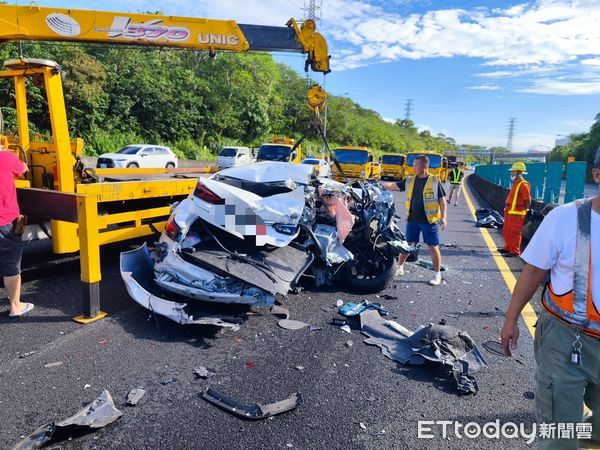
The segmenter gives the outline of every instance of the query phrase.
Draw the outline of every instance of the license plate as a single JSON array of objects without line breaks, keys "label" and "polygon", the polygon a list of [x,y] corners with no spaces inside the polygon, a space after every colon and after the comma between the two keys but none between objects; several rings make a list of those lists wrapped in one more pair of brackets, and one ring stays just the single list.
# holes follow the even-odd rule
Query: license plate
[{"label": "license plate", "polygon": [[105,164],[100,164],[100,168],[105,168],[108,166]]}]

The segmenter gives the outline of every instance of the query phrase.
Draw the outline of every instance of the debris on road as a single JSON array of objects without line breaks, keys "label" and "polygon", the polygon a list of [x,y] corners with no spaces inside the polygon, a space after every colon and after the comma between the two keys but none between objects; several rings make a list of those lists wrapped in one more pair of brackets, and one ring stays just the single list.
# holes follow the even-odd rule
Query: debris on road
[{"label": "debris on road", "polygon": [[490,340],[488,340],[482,343],[482,347],[489,352],[494,354],[498,356],[506,357],[508,356],[504,353],[504,349],[501,342]]},{"label": "debris on road", "polygon": [[194,375],[198,378],[203,379],[207,379],[217,374],[217,372],[215,369],[209,368],[202,366],[198,366],[200,367],[195,368],[193,372]]},{"label": "debris on road", "polygon": [[287,330],[293,330],[293,331],[302,329],[309,326],[307,323],[300,321],[293,320],[287,319],[283,319],[279,321],[278,320],[278,325],[282,328],[286,329]]},{"label": "debris on road", "polygon": [[504,224],[504,220],[503,216],[496,211],[492,209],[485,208],[481,208],[476,211],[476,219],[477,217],[476,225],[477,227],[492,228],[496,229],[498,228],[502,228]]},{"label": "debris on road", "polygon": [[359,423],[360,428],[366,431],[367,429],[366,425],[362,422]]},{"label": "debris on road", "polygon": [[331,322],[332,325],[341,327],[342,326],[346,325],[347,322],[346,319],[337,318],[333,318]]},{"label": "debris on road", "polygon": [[286,308],[278,305],[273,305],[270,310],[270,313],[275,316],[281,317],[284,319],[289,319],[290,315],[290,311]]},{"label": "debris on road", "polygon": [[351,340],[349,340],[345,342],[345,345],[348,347],[352,347],[353,345],[353,341]]},{"label": "debris on road", "polygon": [[13,447],[13,450],[26,450],[38,448],[47,444],[57,442],[62,439],[68,438],[73,434],[88,431],[92,431],[106,426],[121,417],[124,414],[116,408],[109,392],[105,389],[96,399],[72,416],[59,422],[53,421],[41,426],[36,430]]},{"label": "debris on road", "polygon": [[[430,270],[434,270],[433,262],[419,258],[413,263],[416,265]],[[447,271],[447,268],[443,265],[440,266],[440,271],[442,272]]]},{"label": "debris on road", "polygon": [[351,317],[359,315],[360,313],[367,309],[373,309],[379,311],[383,315],[388,315],[389,311],[381,305],[377,303],[372,303],[366,300],[360,303],[348,302],[341,307],[340,306],[339,312],[342,316]]},{"label": "debris on road", "polygon": [[444,315],[448,317],[455,318],[459,318],[460,316],[461,315],[455,314],[445,313]]},{"label": "debris on road", "polygon": [[247,368],[254,368],[256,366],[256,362],[252,361],[247,361],[245,365],[246,365]]},{"label": "debris on road", "polygon": [[340,308],[344,303],[343,300],[339,299],[336,302],[336,307]]},{"label": "debris on road", "polygon": [[31,351],[21,354],[18,355],[18,358],[26,358],[31,356],[37,352],[34,351]]},{"label": "debris on road", "polygon": [[173,377],[162,380],[161,383],[163,385],[167,385],[172,384],[178,382],[178,379]]},{"label": "debris on road", "polygon": [[44,367],[47,368],[51,368],[61,366],[63,363],[63,361],[56,361],[58,362],[53,362],[44,364]]},{"label": "debris on road", "polygon": [[381,294],[377,297],[385,298],[383,299],[390,300],[397,300],[398,298],[398,296],[396,296],[388,294]]},{"label": "debris on road", "polygon": [[309,331],[314,332],[312,331],[317,331],[322,330],[322,327],[318,326],[310,325],[309,327]]},{"label": "debris on road", "polygon": [[225,396],[214,389],[207,387],[201,396],[210,403],[236,416],[249,420],[255,420],[266,419],[275,415],[290,411],[300,406],[303,402],[302,396],[298,391],[287,399],[277,402],[264,405],[255,403],[253,404],[244,404]]},{"label": "debris on road", "polygon": [[451,326],[430,324],[419,328],[414,333],[407,330],[398,323],[383,319],[377,311],[367,310],[360,314],[361,331],[368,337],[364,342],[370,345],[377,345],[385,356],[402,364],[421,365],[426,361],[438,363],[445,367],[447,378],[453,378],[460,394],[474,394],[479,390],[476,381],[470,374],[487,367],[485,360],[469,335]]},{"label": "debris on road", "polygon": [[340,327],[341,330],[346,333],[351,333],[351,329],[348,325],[344,325]]},{"label": "debris on road", "polygon": [[139,388],[133,388],[128,394],[126,400],[126,405],[131,406],[135,406],[141,399],[145,394],[146,390]]},{"label": "debris on road", "polygon": [[298,366],[300,365],[296,366],[295,365],[295,369],[301,372],[304,370],[304,366]]}]

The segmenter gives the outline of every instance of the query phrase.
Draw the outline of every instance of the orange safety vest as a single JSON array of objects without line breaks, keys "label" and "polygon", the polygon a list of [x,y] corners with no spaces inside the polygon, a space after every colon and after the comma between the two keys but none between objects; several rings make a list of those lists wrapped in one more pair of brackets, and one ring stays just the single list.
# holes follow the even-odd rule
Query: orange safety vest
[{"label": "orange safety vest", "polygon": [[[518,203],[518,196],[520,188],[524,184],[528,184],[528,182],[522,179],[516,186],[516,188],[514,184],[507,198],[506,203],[507,214],[514,215],[525,216],[527,212],[527,207],[526,209],[525,203]],[[511,193],[513,196],[511,200]]]},{"label": "orange safety vest", "polygon": [[578,227],[577,232],[573,285],[573,290],[559,296],[553,292],[551,281],[545,289],[542,300],[542,304],[550,313],[563,322],[593,337],[600,338],[600,313],[596,308],[592,298],[592,265],[591,242],[591,219],[592,203],[590,199],[576,202]]}]

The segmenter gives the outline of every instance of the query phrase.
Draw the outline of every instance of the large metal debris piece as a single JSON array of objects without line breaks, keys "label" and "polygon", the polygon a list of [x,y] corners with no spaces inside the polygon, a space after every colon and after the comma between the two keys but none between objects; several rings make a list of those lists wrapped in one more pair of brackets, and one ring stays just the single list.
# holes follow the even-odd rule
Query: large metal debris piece
[{"label": "large metal debris piece", "polygon": [[361,330],[368,338],[363,341],[367,344],[379,346],[384,355],[393,360],[403,364],[421,365],[428,361],[441,364],[446,371],[446,376],[455,380],[459,394],[475,394],[478,390],[476,380],[470,375],[487,367],[487,363],[471,338],[468,334],[451,326],[431,324],[421,327],[414,333],[406,329],[396,322],[383,319],[376,310],[366,310],[360,314]]},{"label": "large metal debris piece", "polygon": [[239,325],[243,322],[240,317],[235,316],[211,314],[187,308],[187,303],[182,303],[165,299],[161,297],[160,291],[153,278],[153,263],[145,243],[136,250],[121,253],[121,275],[125,283],[127,291],[136,302],[153,313],[166,317],[180,324],[188,324],[211,325],[239,330]]},{"label": "large metal debris piece", "polygon": [[13,450],[26,450],[39,448],[46,444],[51,443],[70,438],[73,434],[89,432],[106,426],[121,417],[124,414],[116,408],[109,392],[105,389],[99,396],[99,397],[72,416],[59,422],[53,421],[40,427],[13,447]]},{"label": "large metal debris piece", "polygon": [[266,405],[258,404],[244,404],[225,396],[214,389],[207,387],[201,396],[210,403],[236,416],[249,420],[258,420],[265,419],[295,409],[303,403],[303,396],[298,392],[294,393],[288,398],[284,400]]},{"label": "large metal debris piece", "polygon": [[133,388],[128,394],[126,400],[126,405],[131,406],[135,406],[141,399],[145,394],[146,390],[139,388]]}]

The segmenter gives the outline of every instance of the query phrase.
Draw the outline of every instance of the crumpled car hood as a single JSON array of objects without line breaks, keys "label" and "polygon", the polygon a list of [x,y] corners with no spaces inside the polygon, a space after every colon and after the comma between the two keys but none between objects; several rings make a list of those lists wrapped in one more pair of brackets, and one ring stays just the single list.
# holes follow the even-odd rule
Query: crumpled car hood
[{"label": "crumpled car hood", "polygon": [[245,166],[235,167],[225,169],[219,172],[217,176],[223,176],[248,181],[268,183],[282,181],[290,179],[296,183],[307,185],[309,183],[311,175],[314,169],[313,166],[302,164],[297,164],[281,162],[264,161]]}]

